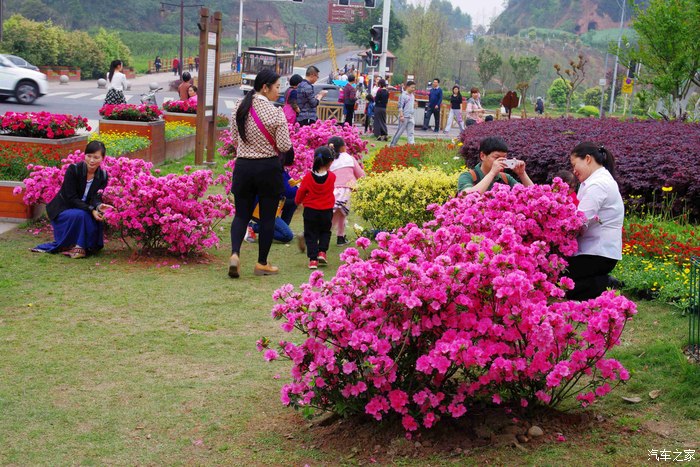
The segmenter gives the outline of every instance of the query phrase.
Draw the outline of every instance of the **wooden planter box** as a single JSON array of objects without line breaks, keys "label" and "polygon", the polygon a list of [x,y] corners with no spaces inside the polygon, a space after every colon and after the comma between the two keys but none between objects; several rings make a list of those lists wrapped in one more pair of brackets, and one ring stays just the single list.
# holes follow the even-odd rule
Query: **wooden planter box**
[{"label": "wooden planter box", "polygon": [[74,136],[69,138],[57,139],[34,138],[0,135],[0,147],[11,148],[21,151],[23,149],[39,149],[53,152],[57,152],[64,157],[77,150],[84,151],[87,144],[87,135]]},{"label": "wooden planter box", "polygon": [[190,152],[195,150],[196,135],[188,135],[190,136],[185,136],[171,140],[166,140],[165,146],[166,160],[177,160],[182,158]]},{"label": "wooden planter box", "polygon": [[29,219],[35,219],[41,215],[44,211],[44,205],[28,206],[24,203],[22,195],[17,195],[13,194],[14,188],[24,186],[23,182],[11,181],[0,181],[0,221],[9,222],[22,222]]},{"label": "wooden planter box", "polygon": [[196,122],[196,118],[197,118],[196,114],[184,113],[179,113],[163,111],[163,119],[167,122],[184,122],[189,124],[192,126],[196,127],[197,123]]},{"label": "wooden planter box", "polygon": [[147,158],[143,159],[155,164],[159,164],[165,161],[165,121],[161,120],[150,122],[139,122],[119,120],[109,120],[101,119],[99,122],[99,128],[100,132],[127,132],[136,133],[137,135],[147,137],[151,142],[148,152]]},{"label": "wooden planter box", "polygon": [[145,161],[151,161],[151,150],[150,152],[151,146],[137,151],[121,154],[115,157],[119,158],[120,157],[125,157],[131,159],[141,159]]}]

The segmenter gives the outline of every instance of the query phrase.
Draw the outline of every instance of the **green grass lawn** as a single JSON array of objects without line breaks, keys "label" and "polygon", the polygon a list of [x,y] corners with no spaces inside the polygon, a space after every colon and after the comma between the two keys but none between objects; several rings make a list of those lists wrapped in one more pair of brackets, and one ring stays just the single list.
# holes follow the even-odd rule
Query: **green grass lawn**
[{"label": "green grass lawn", "polygon": [[[229,221],[221,226],[222,247],[196,260],[165,257],[135,259],[118,240],[109,241],[101,254],[78,261],[58,255],[30,253],[27,249],[50,238],[49,232],[36,236],[21,228],[0,237],[0,464],[23,465],[50,464],[104,464],[350,465],[370,462],[367,446],[352,438],[341,448],[328,448],[304,419],[279,403],[279,387],[289,379],[287,363],[265,363],[254,344],[263,334],[275,340],[284,336],[270,316],[273,290],[286,283],[298,285],[308,279],[307,258],[293,245],[274,244],[269,260],[282,268],[279,276],[253,277],[257,244],[243,244],[241,279],[227,278]],[[566,433],[566,443],[548,442],[530,446],[526,453],[510,448],[485,447],[458,454],[443,452],[420,458],[379,453],[378,460],[403,465],[476,465],[491,464],[586,465],[638,464],[647,461],[647,449],[700,449],[700,367],[687,362],[681,350],[687,336],[687,321],[672,308],[653,302],[640,302],[638,316],[627,328],[622,345],[613,352],[632,373],[631,381],[585,412],[596,413],[608,421],[585,432]],[[327,274],[334,274],[341,249],[332,244]],[[180,173],[191,160],[161,166],[162,171]],[[639,396],[643,402],[629,405],[621,396]],[[292,229],[301,230],[301,216],[296,214]],[[662,391],[656,400],[647,395],[653,389]],[[221,159],[214,171],[223,171]],[[395,443],[405,442],[399,434]]]},{"label": "green grass lawn", "polygon": [[[306,258],[291,245],[274,244],[270,261],[281,266],[280,276],[254,277],[252,273],[257,245],[243,245],[243,277],[236,281],[226,278],[227,242],[202,262],[169,258],[134,261],[117,241],[109,242],[102,254],[82,260],[27,252],[28,248],[47,238],[47,234],[36,237],[21,229],[0,236],[0,423],[0,464],[276,464],[280,465],[335,464],[355,448],[349,444],[345,452],[324,451],[314,446],[314,433],[300,417],[280,405],[278,393],[288,367],[285,363],[266,364],[255,349],[255,341],[264,334],[276,339],[283,335],[270,316],[272,292],[285,282],[299,284],[307,279]],[[525,454],[508,449],[482,448],[456,459],[447,454],[429,459],[431,464],[500,463],[559,463],[564,461],[606,464],[647,459],[646,449],[700,448],[700,367],[689,365],[681,351],[688,324],[673,309],[653,303],[640,303],[640,314],[626,331],[623,344],[615,353],[632,372],[632,380],[591,409],[615,421],[618,431],[599,430],[570,438],[566,444],[546,444]],[[665,438],[644,428],[651,423],[668,425],[671,434]],[[330,275],[337,265],[339,249],[332,245]],[[640,396],[644,402],[630,406],[620,396]],[[423,464],[409,458],[393,460],[410,466]],[[646,394],[655,389],[661,390],[661,397],[652,401]]]}]

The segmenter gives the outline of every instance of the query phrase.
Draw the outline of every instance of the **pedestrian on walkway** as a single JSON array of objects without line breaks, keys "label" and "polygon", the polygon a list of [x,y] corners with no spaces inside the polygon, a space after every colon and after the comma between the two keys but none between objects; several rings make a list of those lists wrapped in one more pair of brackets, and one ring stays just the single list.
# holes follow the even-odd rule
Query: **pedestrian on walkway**
[{"label": "pedestrian on walkway", "polygon": [[373,118],[374,114],[375,103],[374,102],[374,98],[371,94],[367,94],[366,97],[365,115],[364,132],[365,134],[368,133],[369,125]]},{"label": "pedestrian on walkway", "polygon": [[452,89],[452,94],[450,98],[450,102],[451,108],[444,131],[445,134],[449,133],[452,127],[453,118],[457,120],[460,132],[464,130],[464,125],[461,108],[463,100],[460,90],[459,86],[455,85]]},{"label": "pedestrian on walkway", "polygon": [[258,260],[253,273],[258,276],[277,274],[280,269],[267,261],[273,238],[276,213],[280,198],[284,191],[283,174],[280,153],[289,153],[292,149],[288,125],[281,108],[277,107],[273,104],[279,96],[280,76],[269,69],[262,69],[257,74],[253,88],[232,110],[235,120],[231,126],[231,135],[237,148],[236,162],[232,178],[232,192],[235,204],[235,214],[231,227],[231,256],[229,262],[228,275],[233,278],[238,278],[240,274],[240,251],[255,205],[257,197],[260,213],[260,227]]},{"label": "pedestrian on walkway", "polygon": [[349,124],[352,128],[355,107],[357,100],[357,90],[353,85],[355,81],[355,77],[352,73],[348,77],[348,82],[343,89],[344,99],[345,115],[346,113],[345,123]]},{"label": "pedestrian on walkway", "polygon": [[179,76],[179,68],[180,64],[178,59],[176,58],[174,58],[172,62],[172,70],[175,76]]},{"label": "pedestrian on walkway", "polygon": [[107,91],[104,104],[126,104],[126,100],[124,94],[124,90],[128,88],[128,83],[126,77],[122,72],[123,68],[123,64],[121,60],[113,60],[110,66],[110,70],[108,74],[108,91]]},{"label": "pedestrian on walkway", "polygon": [[199,73],[198,72],[199,68],[199,57],[197,56],[195,56],[194,61],[195,72]]},{"label": "pedestrian on walkway", "polygon": [[415,94],[416,85],[414,81],[407,81],[404,91],[399,98],[398,104],[399,120],[399,126],[390,144],[391,147],[394,147],[405,130],[407,132],[408,144],[414,144],[415,112]]},{"label": "pedestrian on walkway", "polygon": [[190,73],[194,71],[194,57],[189,56],[187,60],[188,62],[188,68]]},{"label": "pedestrian on walkway", "polygon": [[162,66],[161,58],[158,56],[156,56],[154,61],[154,65],[156,70],[156,73],[159,73]]},{"label": "pedestrian on walkway", "polygon": [[373,124],[374,134],[378,141],[387,141],[388,135],[388,131],[386,121],[386,110],[389,98],[389,94],[386,88],[386,81],[383,79],[379,79],[377,87],[378,89],[375,99],[374,118]]},{"label": "pedestrian on walkway", "polygon": [[316,83],[319,77],[319,69],[313,65],[307,68],[305,79],[297,86],[297,104],[300,110],[296,121],[302,126],[310,125],[314,123],[318,120],[317,112],[317,108],[322,98],[328,93],[325,89],[314,96],[313,84]]},{"label": "pedestrian on walkway", "polygon": [[434,128],[434,132],[439,132],[440,123],[439,125],[440,117],[440,109],[443,98],[443,94],[442,90],[439,86],[440,80],[436,77],[432,83],[432,87],[430,91],[428,104],[426,106],[423,126],[422,130],[427,131],[429,128],[430,119],[431,115],[434,116],[435,125]]}]

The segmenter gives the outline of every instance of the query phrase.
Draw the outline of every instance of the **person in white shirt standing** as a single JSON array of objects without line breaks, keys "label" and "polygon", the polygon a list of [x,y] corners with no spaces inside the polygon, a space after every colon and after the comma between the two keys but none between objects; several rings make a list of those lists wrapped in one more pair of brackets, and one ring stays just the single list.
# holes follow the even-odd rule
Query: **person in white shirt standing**
[{"label": "person in white shirt standing", "polygon": [[128,83],[125,74],[122,72],[123,68],[123,64],[121,60],[113,60],[110,66],[110,70],[108,74],[108,90],[105,99],[105,104],[126,104],[124,93],[128,86]]},{"label": "person in white shirt standing", "polygon": [[578,238],[578,251],[573,257],[567,258],[569,265],[564,275],[575,281],[575,288],[567,293],[567,298],[575,300],[585,300],[597,297],[609,287],[616,288],[621,283],[609,275],[622,257],[622,232],[624,217],[624,204],[617,184],[614,178],[615,172],[615,161],[611,152],[601,145],[590,142],[584,142],[575,147],[570,156],[572,170],[580,183],[578,194],[579,210],[585,214],[587,220]]},{"label": "person in white shirt standing", "polygon": [[400,95],[398,103],[399,121],[399,125],[390,145],[392,147],[396,146],[403,132],[407,130],[408,144],[415,144],[414,138],[415,118],[415,98],[414,94],[416,86],[414,81],[408,81],[406,84],[405,91]]}]

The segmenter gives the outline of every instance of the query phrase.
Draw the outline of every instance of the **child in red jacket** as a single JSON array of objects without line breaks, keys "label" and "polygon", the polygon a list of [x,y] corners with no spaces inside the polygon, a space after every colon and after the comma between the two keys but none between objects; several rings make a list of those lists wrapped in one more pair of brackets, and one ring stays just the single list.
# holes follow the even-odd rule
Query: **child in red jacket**
[{"label": "child in red jacket", "polygon": [[303,204],[304,235],[309,263],[309,269],[317,269],[319,264],[327,265],[327,251],[330,243],[333,208],[335,204],[334,189],[336,176],[329,169],[334,160],[333,152],[329,147],[323,146],[316,149],[314,156],[313,169],[305,175],[297,192],[295,199],[297,205]]}]

